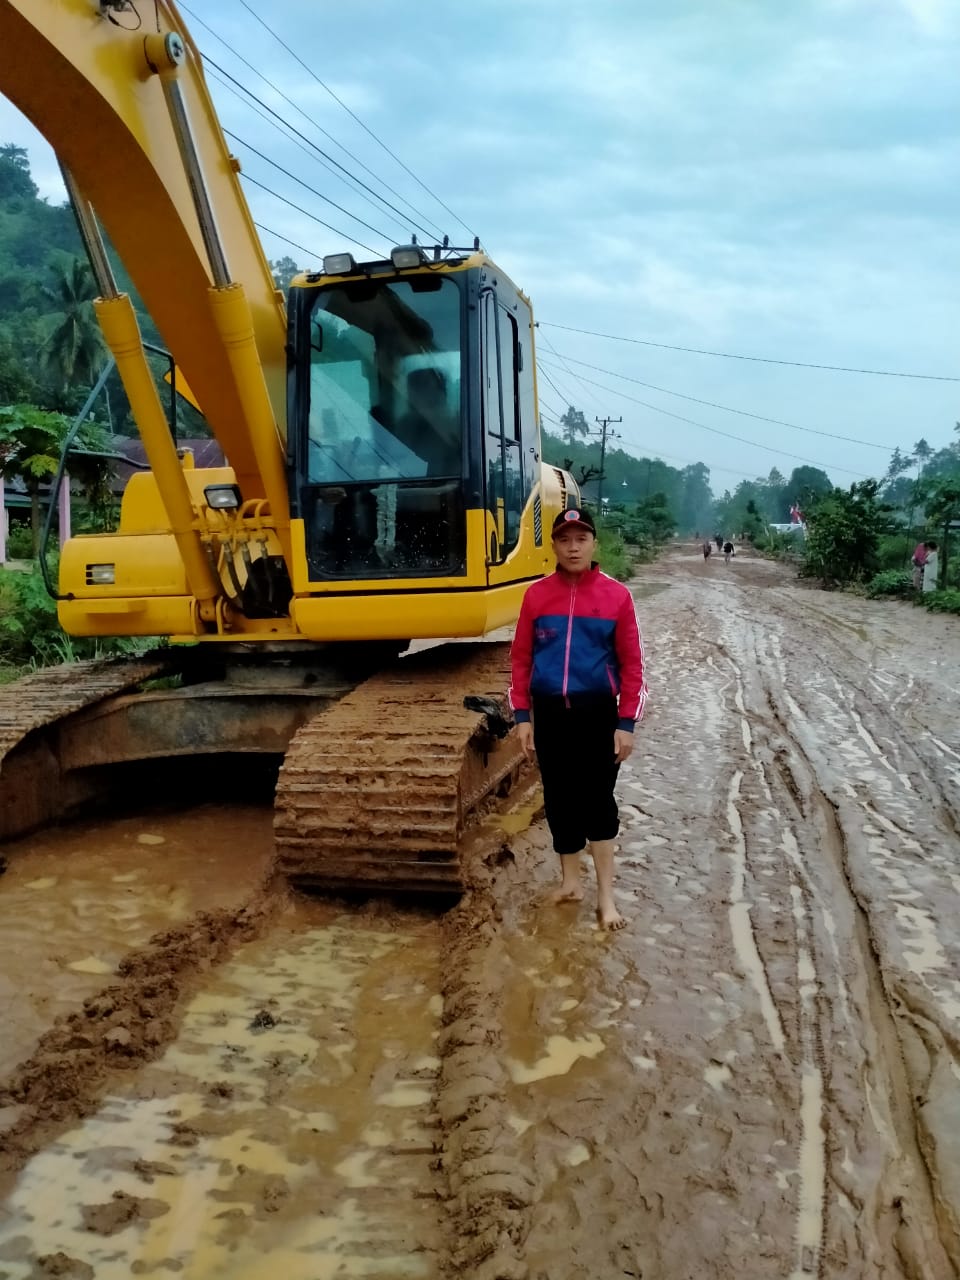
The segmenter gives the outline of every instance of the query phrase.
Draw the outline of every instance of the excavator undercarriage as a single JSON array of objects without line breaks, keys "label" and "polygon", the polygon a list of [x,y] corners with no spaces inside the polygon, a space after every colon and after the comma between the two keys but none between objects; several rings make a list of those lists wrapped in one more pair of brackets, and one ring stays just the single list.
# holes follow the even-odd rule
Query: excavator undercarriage
[{"label": "excavator undercarriage", "polygon": [[[0,689],[0,840],[14,837],[104,803],[100,780],[114,777],[122,764],[161,762],[178,756],[189,764],[215,756],[283,758],[275,795],[276,866],[297,885],[333,890],[353,889],[455,893],[464,886],[460,856],[466,829],[490,796],[508,792],[524,759],[514,734],[497,710],[510,675],[507,644],[476,642],[439,645],[392,661],[371,675],[372,656],[307,665],[282,658],[266,669],[262,657],[210,667],[195,650],[161,650],[139,659],[96,660],[43,670]],[[463,699],[477,700],[483,710],[467,710]]]}]

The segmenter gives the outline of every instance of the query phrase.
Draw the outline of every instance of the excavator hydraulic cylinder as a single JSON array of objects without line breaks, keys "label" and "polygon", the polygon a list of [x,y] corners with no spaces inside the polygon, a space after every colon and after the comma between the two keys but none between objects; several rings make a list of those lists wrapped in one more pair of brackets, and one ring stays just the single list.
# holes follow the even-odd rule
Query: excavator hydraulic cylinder
[{"label": "excavator hydraulic cylinder", "polygon": [[246,417],[247,430],[276,531],[289,572],[293,576],[288,492],[283,462],[283,450],[256,343],[250,306],[243,285],[232,284],[226,287],[210,289],[210,299],[214,322],[226,351]]}]

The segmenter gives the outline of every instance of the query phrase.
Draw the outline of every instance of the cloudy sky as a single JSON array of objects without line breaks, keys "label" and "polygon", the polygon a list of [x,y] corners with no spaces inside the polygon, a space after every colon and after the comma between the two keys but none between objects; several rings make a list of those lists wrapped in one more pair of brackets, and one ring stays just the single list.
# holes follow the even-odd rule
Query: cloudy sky
[{"label": "cloudy sky", "polygon": [[[350,246],[366,257],[407,240],[414,223],[470,244],[472,233],[532,299],[540,325],[541,398],[547,426],[572,402],[593,418],[621,417],[622,446],[678,465],[706,462],[717,494],[741,479],[812,462],[841,484],[884,471],[894,445],[909,451],[921,436],[936,448],[951,442],[960,412],[960,76],[960,6],[953,0],[685,0],[429,0],[404,5],[377,0],[330,6],[311,0],[194,0],[180,9],[207,62],[210,85],[225,127],[307,183],[310,191],[233,141],[246,173],[314,215],[314,219],[249,184],[246,191],[256,220],[302,248],[264,232],[266,253],[312,267],[324,253]],[[62,199],[53,158],[22,118],[0,98],[0,141],[26,145],[43,194]],[[211,64],[211,60],[304,135],[287,136]],[[798,368],[778,361],[932,375],[953,381]],[[313,143],[401,212],[399,216],[320,158]]]}]

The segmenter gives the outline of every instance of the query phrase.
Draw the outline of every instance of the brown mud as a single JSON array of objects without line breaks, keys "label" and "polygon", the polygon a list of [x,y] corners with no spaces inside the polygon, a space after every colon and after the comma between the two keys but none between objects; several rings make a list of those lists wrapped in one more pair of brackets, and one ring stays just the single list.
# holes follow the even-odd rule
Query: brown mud
[{"label": "brown mud", "polygon": [[[590,871],[583,904],[546,905],[556,866],[530,793],[474,835],[468,891],[455,908],[301,900],[264,889],[259,851],[233,879],[231,845],[251,849],[252,820],[217,811],[218,849],[198,830],[204,863],[176,867],[181,898],[144,938],[153,889],[125,880],[141,857],[159,875],[161,847],[136,847],[131,865],[112,823],[89,838],[77,827],[8,851],[11,870],[0,882],[0,911],[30,947],[31,1028],[0,1083],[0,1157],[6,1197],[0,1209],[0,1277],[192,1277],[461,1276],[473,1280],[688,1280],[765,1277],[947,1280],[960,1274],[960,634],[954,620],[797,584],[781,566],[739,554],[729,567],[678,546],[636,584],[653,694],[634,756],[622,771],[618,904],[629,926],[615,936],[597,928]],[[126,939],[90,930],[89,911],[59,914],[55,935],[22,905],[86,879],[82,898],[137,903]]]}]

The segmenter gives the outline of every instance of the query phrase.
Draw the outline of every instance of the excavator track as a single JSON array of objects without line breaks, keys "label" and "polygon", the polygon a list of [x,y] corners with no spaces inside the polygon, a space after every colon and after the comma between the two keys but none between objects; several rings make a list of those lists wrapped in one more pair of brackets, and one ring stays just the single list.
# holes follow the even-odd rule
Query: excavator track
[{"label": "excavator track", "polygon": [[361,888],[455,893],[464,886],[459,851],[465,829],[488,795],[508,788],[524,760],[515,732],[497,740],[485,715],[464,708],[464,697],[473,694],[501,700],[509,682],[509,644],[456,642],[401,659],[392,668],[373,677],[299,729],[290,744],[277,784],[274,831],[278,870],[295,883],[334,890]]},{"label": "excavator track", "polygon": [[45,668],[0,688],[0,772],[4,758],[31,733],[111,696],[130,690],[146,680],[167,674],[171,668],[170,656],[148,656],[138,659],[123,657],[83,661]]}]

